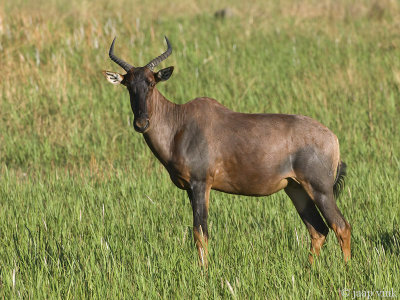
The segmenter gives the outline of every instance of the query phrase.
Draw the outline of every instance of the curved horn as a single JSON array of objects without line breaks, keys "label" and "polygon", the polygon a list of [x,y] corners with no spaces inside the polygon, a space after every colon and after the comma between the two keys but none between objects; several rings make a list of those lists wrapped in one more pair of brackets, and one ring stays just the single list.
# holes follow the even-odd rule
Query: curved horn
[{"label": "curved horn", "polygon": [[172,52],[172,48],[170,43],[167,37],[165,35],[165,39],[167,43],[168,48],[167,49],[164,53],[154,59],[148,63],[145,67],[149,68],[152,72],[155,67],[169,56]]},{"label": "curved horn", "polygon": [[134,67],[132,66],[126,62],[121,59],[120,59],[114,55],[114,45],[116,37],[115,37],[111,45],[109,52],[109,56],[110,58],[127,72],[132,68]]}]

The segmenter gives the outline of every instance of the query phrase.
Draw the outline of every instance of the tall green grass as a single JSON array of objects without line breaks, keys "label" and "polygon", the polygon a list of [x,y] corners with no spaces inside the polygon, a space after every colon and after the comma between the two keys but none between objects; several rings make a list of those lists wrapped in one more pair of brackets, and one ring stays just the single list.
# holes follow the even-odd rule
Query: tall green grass
[{"label": "tall green grass", "polygon": [[[180,1],[156,2],[120,1],[112,5],[107,1],[71,1],[59,0],[30,2],[19,0],[0,3],[0,295],[4,298],[263,298],[268,299],[341,298],[339,290],[358,291],[395,290],[400,295],[400,241],[399,134],[400,72],[399,3],[394,1],[262,1],[248,2]],[[174,187],[165,171],[132,127],[132,115],[126,90],[110,86],[102,76],[101,69],[120,71],[107,57],[108,48],[115,34],[117,38],[115,53],[134,65],[143,65],[166,48],[162,36],[167,35],[173,46],[173,55],[160,66],[175,65],[175,72],[169,81],[159,85],[159,90],[175,103],[183,103],[198,96],[211,96],[233,110],[248,112],[276,112],[308,115],[328,126],[340,138],[342,159],[348,164],[347,185],[338,205],[353,227],[352,244],[353,260],[345,267],[334,233],[330,234],[320,257],[312,267],[308,263],[309,236],[289,199],[283,192],[264,198],[242,197],[212,192],[210,204],[210,265],[207,272],[198,267],[195,247],[192,240],[192,213],[186,193]],[[213,17],[215,11],[228,5],[233,11],[233,17],[222,19]]]}]

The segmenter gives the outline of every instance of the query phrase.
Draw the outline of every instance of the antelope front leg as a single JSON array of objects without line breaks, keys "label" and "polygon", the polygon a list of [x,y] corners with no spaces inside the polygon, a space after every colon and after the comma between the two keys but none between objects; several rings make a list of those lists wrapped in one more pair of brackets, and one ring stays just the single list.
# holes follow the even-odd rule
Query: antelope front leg
[{"label": "antelope front leg", "polygon": [[204,267],[207,267],[208,245],[208,234],[207,219],[208,215],[209,199],[210,187],[204,182],[192,182],[191,187],[187,192],[190,200],[193,212],[193,227],[194,241],[196,245],[198,252],[200,264]]}]

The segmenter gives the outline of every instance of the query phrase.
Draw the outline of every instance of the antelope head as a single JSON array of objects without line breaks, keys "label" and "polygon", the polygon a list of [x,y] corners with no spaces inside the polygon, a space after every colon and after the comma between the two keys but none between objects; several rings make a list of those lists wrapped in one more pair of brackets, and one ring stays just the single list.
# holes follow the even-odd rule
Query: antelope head
[{"label": "antelope head", "polygon": [[154,68],[172,53],[172,48],[166,36],[167,50],[159,56],[155,58],[143,67],[135,67],[114,55],[114,49],[115,37],[112,43],[109,52],[109,58],[125,70],[126,74],[123,75],[119,73],[107,71],[103,71],[104,75],[109,82],[115,85],[122,84],[127,87],[130,97],[130,102],[134,117],[133,126],[136,131],[142,133],[146,132],[149,128],[150,124],[152,109],[152,97],[155,86],[158,82],[168,80],[172,74],[174,68],[173,65],[154,73]]}]

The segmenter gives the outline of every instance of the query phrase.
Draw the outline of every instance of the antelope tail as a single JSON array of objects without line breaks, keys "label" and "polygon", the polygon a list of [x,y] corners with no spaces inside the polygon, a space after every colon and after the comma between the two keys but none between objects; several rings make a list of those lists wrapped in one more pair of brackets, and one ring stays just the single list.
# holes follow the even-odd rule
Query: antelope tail
[{"label": "antelope tail", "polygon": [[344,188],[345,184],[345,180],[347,165],[342,161],[341,160],[339,164],[338,164],[336,176],[333,187],[333,190],[335,198],[338,198],[340,194]]}]

